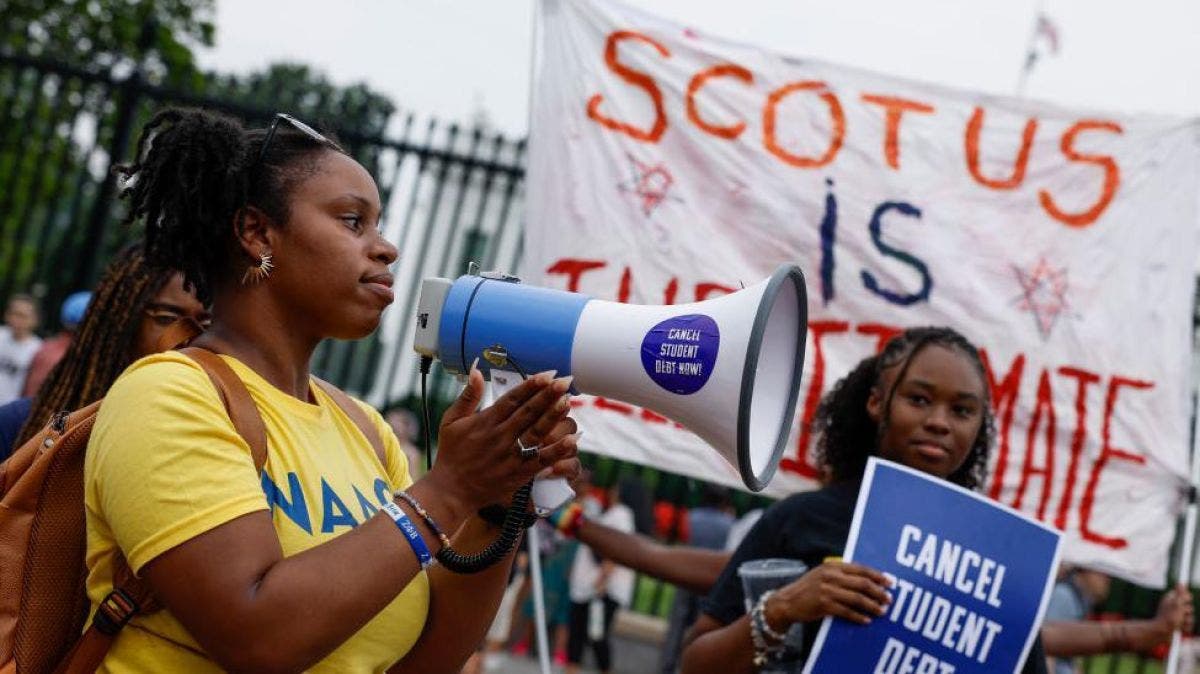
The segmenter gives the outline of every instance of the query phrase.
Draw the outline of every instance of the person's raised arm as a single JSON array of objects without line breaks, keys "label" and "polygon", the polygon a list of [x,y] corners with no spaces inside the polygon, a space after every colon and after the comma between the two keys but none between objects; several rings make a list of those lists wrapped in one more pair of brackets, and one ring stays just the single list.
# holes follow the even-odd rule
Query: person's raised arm
[{"label": "person's raised arm", "polygon": [[676,585],[695,593],[704,594],[710,590],[731,557],[730,553],[680,545],[671,546],[662,544],[645,535],[622,531],[590,519],[583,519],[579,524],[575,536],[583,543],[587,545],[601,557],[638,572]]},{"label": "person's raised arm", "polygon": [[1190,632],[1192,628],[1193,614],[1191,594],[1184,585],[1180,585],[1163,595],[1155,618],[1146,620],[1090,621],[1047,621],[1042,625],[1041,634],[1047,656],[1063,658],[1108,653],[1145,651],[1170,640],[1174,631],[1179,630]]},{"label": "person's raised arm", "polygon": [[[284,557],[269,511],[263,510],[240,516],[172,548],[146,563],[141,570],[157,597],[220,667],[230,671],[267,672],[303,670],[321,660],[389,604],[421,570],[418,561],[406,538],[386,513],[379,513],[350,532],[291,557]],[[573,436],[543,447],[538,460],[520,461],[515,440],[545,419],[561,420],[565,413],[556,405],[567,388],[545,373],[530,378],[483,411],[475,412],[484,387],[480,373],[472,371],[466,389],[443,418],[439,460],[433,470],[409,489],[445,531],[456,531],[478,509],[490,503],[506,503],[514,491],[545,467],[571,458],[577,453]],[[436,550],[439,542],[421,527],[429,550]],[[396,501],[420,528],[420,518],[401,500]]]}]

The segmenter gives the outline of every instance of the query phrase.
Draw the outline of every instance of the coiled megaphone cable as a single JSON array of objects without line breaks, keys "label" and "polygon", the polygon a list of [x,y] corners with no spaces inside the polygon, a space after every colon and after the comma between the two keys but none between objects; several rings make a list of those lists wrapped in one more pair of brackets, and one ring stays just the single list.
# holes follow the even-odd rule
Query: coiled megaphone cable
[{"label": "coiled megaphone cable", "polygon": [[506,514],[499,536],[481,552],[474,554],[462,554],[449,547],[444,547],[436,553],[437,560],[450,571],[461,574],[472,574],[485,570],[503,559],[514,547],[525,524],[526,519],[523,514],[528,505],[532,488],[532,480],[518,489]]}]

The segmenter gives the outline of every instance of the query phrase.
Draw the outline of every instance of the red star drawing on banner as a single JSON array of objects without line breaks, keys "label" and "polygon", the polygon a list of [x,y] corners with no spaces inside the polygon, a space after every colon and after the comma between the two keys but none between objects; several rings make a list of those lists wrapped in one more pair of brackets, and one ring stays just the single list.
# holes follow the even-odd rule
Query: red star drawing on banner
[{"label": "red star drawing on banner", "polygon": [[649,217],[666,199],[679,200],[669,194],[674,182],[674,177],[667,167],[662,162],[652,165],[642,162],[631,155],[627,155],[631,165],[631,179],[618,185],[620,190],[636,195],[640,200],[641,208],[645,216]]},{"label": "red star drawing on banner", "polygon": [[1070,308],[1066,297],[1069,287],[1066,268],[1054,268],[1042,256],[1030,272],[1014,265],[1013,270],[1022,289],[1018,302],[1019,309],[1033,314],[1036,326],[1044,339],[1048,337],[1059,317]]}]

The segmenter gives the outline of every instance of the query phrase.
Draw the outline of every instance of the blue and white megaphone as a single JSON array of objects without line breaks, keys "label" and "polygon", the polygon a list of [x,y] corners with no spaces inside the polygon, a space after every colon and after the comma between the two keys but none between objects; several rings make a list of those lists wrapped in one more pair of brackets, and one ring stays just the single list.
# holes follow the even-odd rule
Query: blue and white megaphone
[{"label": "blue and white megaphone", "polygon": [[[701,437],[738,471],[749,490],[758,491],[766,486],[776,470],[793,423],[804,358],[807,323],[806,293],[803,275],[796,265],[783,265],[767,280],[722,297],[689,304],[654,306],[600,301],[581,294],[523,285],[514,277],[496,273],[463,276],[454,281],[429,277],[422,282],[414,347],[419,354],[438,359],[450,373],[465,374],[476,359],[487,380],[496,371],[532,373],[554,369],[559,376],[574,375],[574,391],[607,397],[648,408],[677,421]],[[540,498],[535,484],[534,500],[540,509],[554,508],[561,496]]]}]

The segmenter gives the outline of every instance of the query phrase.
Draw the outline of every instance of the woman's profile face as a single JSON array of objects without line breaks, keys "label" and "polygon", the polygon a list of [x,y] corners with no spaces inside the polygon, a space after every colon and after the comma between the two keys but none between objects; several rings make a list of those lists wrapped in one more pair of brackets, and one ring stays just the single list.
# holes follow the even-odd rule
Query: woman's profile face
[{"label": "woman's profile face", "polygon": [[982,427],[986,401],[985,384],[971,360],[964,354],[954,349],[935,344],[922,348],[911,361],[902,381],[896,384],[889,411],[884,409],[887,403],[887,394],[901,368],[897,366],[885,370],[867,402],[868,413],[878,424],[888,412],[888,422],[880,441],[880,456],[945,479],[963,465]]},{"label": "woman's profile face", "polygon": [[358,339],[377,328],[383,310],[393,301],[392,278],[388,267],[398,256],[396,248],[382,237],[379,228],[381,213],[380,197],[375,182],[367,171],[353,159],[338,152],[326,151],[319,157],[314,171],[295,186],[290,196],[287,223],[273,232],[271,252],[275,269],[266,281],[303,330],[318,338]]}]

